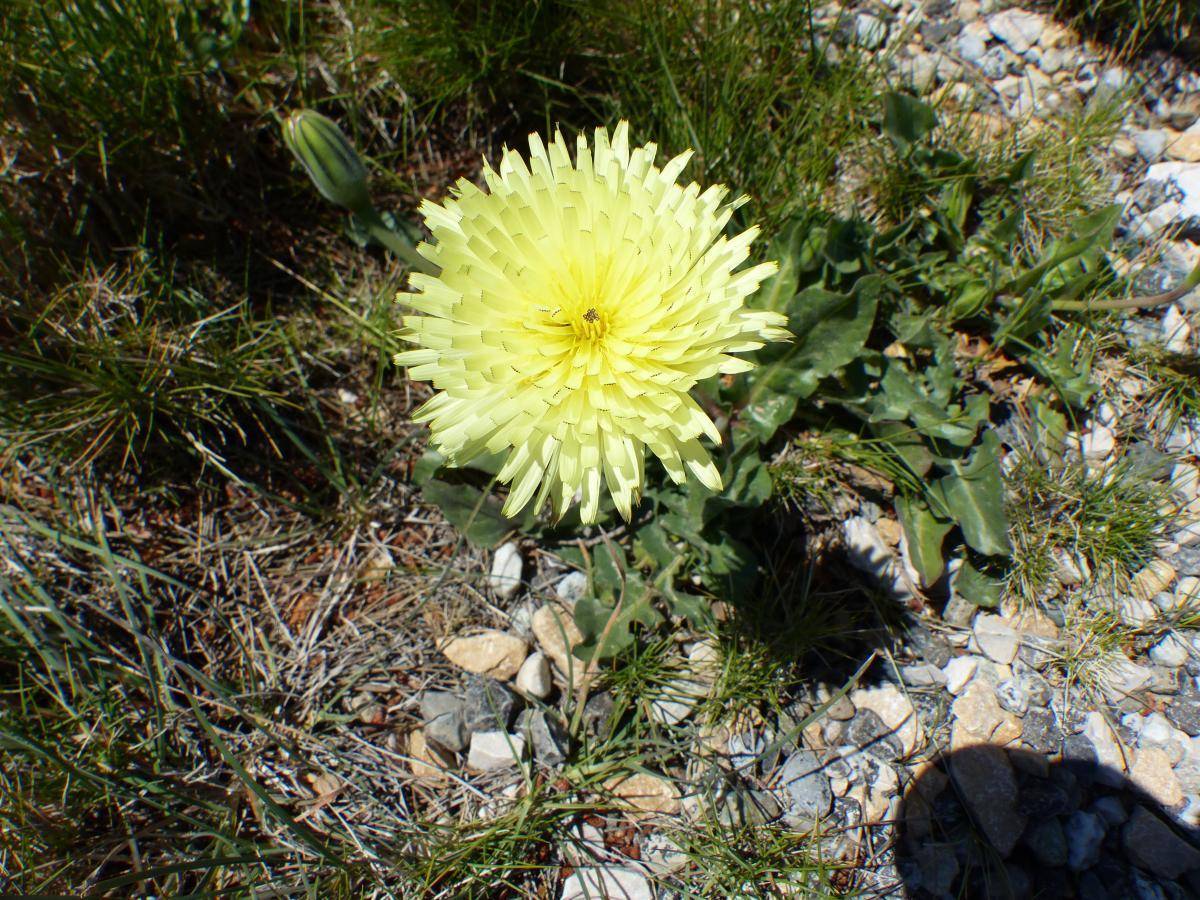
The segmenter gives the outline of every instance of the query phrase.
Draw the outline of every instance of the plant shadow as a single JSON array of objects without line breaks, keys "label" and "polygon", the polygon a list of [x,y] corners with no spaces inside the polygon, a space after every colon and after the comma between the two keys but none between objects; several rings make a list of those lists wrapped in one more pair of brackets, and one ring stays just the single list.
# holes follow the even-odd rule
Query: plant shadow
[{"label": "plant shadow", "polygon": [[1027,898],[1097,900],[1135,898],[1188,898],[1200,896],[1200,828],[1180,822],[1179,810],[1189,799],[1185,798],[1168,807],[1118,770],[1088,758],[1071,759],[1070,741],[1057,762],[1040,753],[982,743],[949,752],[924,770],[906,787],[895,823],[895,859],[902,885],[898,896],[920,900],[945,897],[1010,899]]}]

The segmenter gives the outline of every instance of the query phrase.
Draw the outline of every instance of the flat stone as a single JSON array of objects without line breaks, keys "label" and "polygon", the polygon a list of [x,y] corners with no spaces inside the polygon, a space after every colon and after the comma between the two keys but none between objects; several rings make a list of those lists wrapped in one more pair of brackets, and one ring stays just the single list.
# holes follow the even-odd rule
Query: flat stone
[{"label": "flat stone", "polygon": [[1004,749],[988,744],[978,744],[956,750],[949,758],[950,774],[957,786],[964,806],[1001,857],[1008,857],[1026,827],[1026,818],[1017,810],[1018,784]]},{"label": "flat stone", "polygon": [[1131,861],[1139,867],[1160,877],[1174,879],[1200,868],[1200,850],[1182,839],[1166,824],[1144,807],[1137,806],[1122,832],[1125,849]]},{"label": "flat stone", "polygon": [[1166,706],[1166,716],[1175,727],[1192,737],[1200,736],[1200,696],[1194,689],[1190,692],[1182,692]]},{"label": "flat stone", "polygon": [[582,642],[583,636],[576,625],[572,614],[564,606],[548,604],[535,611],[531,625],[532,629],[539,646],[559,670],[576,684],[584,671],[584,663],[571,655],[571,648]]},{"label": "flat stone", "polygon": [[1187,734],[1173,726],[1169,719],[1161,713],[1155,712],[1146,716],[1137,735],[1137,745],[1140,750],[1149,747],[1161,749],[1167,756],[1171,766],[1175,767],[1189,754],[1191,747],[1191,739]]},{"label": "flat stone", "polygon": [[1024,53],[1037,44],[1046,24],[1045,16],[1035,13],[1027,12],[1017,9],[1008,9],[987,17],[986,22],[992,34],[1007,45],[1012,52],[1019,55]]},{"label": "flat stone", "polygon": [[1111,795],[1098,798],[1088,810],[1101,817],[1109,826],[1120,825],[1127,821],[1128,815],[1119,797]]},{"label": "flat stone", "polygon": [[1006,679],[997,685],[995,691],[998,702],[1001,708],[1019,717],[1024,716],[1029,708],[1029,697],[1015,679]]},{"label": "flat stone", "polygon": [[1170,632],[1150,649],[1149,656],[1152,661],[1159,665],[1174,668],[1182,667],[1187,661],[1189,657],[1188,644],[1176,634]]},{"label": "flat stone", "polygon": [[1090,868],[1099,860],[1103,841],[1107,830],[1106,824],[1102,818],[1090,812],[1077,810],[1066,819],[1064,827],[1068,851],[1068,868],[1077,872]]},{"label": "flat stone", "polygon": [[1105,668],[1103,685],[1105,694],[1114,702],[1137,693],[1147,687],[1153,677],[1152,669],[1120,656]]},{"label": "flat stone", "polygon": [[586,866],[575,869],[563,882],[559,900],[595,900],[599,898],[610,898],[624,900],[654,900],[653,888],[645,875],[632,867],[615,866]]},{"label": "flat stone", "polygon": [[857,44],[867,50],[875,50],[882,46],[886,40],[888,31],[887,25],[880,19],[868,13],[857,13],[854,22],[854,31]]},{"label": "flat stone", "polygon": [[893,762],[903,756],[903,746],[901,740],[873,710],[864,708],[858,712],[845,728],[842,740],[856,748],[889,762]]},{"label": "flat stone", "polygon": [[666,815],[675,815],[681,811],[681,792],[673,782],[659,775],[640,772],[634,774],[613,778],[605,783],[606,789],[630,811],[637,815],[657,814]]},{"label": "flat stone", "polygon": [[952,711],[955,718],[952,733],[952,749],[977,743],[1009,744],[1021,736],[1022,730],[1019,719],[1002,708],[991,685],[985,681],[977,680],[971,682],[966,689],[953,703]]},{"label": "flat stone", "polygon": [[1136,751],[1132,767],[1129,772],[1129,779],[1135,786],[1164,807],[1171,808],[1182,805],[1184,798],[1182,787],[1174,773],[1168,756],[1161,748],[1147,747]]},{"label": "flat stone", "polygon": [[966,32],[959,36],[955,44],[958,55],[965,61],[971,63],[977,63],[982,60],[987,50],[985,41],[977,34]]},{"label": "flat stone", "polygon": [[649,712],[651,717],[662,724],[669,726],[677,725],[690,715],[697,702],[708,693],[710,685],[688,678],[678,678],[662,686],[658,694],[650,699]]},{"label": "flat stone", "polygon": [[1131,133],[1131,137],[1139,156],[1148,163],[1158,162],[1162,157],[1166,148],[1168,140],[1168,133],[1162,129],[1155,129],[1151,130],[1137,130]]},{"label": "flat stone", "polygon": [[572,610],[575,603],[586,595],[588,590],[588,579],[585,573],[578,571],[571,571],[561,578],[555,587],[555,594],[559,601]]},{"label": "flat stone", "polygon": [[447,771],[453,769],[454,763],[452,758],[428,743],[422,730],[418,729],[409,734],[408,739],[407,754],[410,758],[407,764],[415,777],[436,781],[445,781]]},{"label": "flat stone", "polygon": [[905,684],[915,687],[940,687],[946,684],[947,678],[942,669],[930,662],[916,665],[901,666],[901,678]]},{"label": "flat stone", "polygon": [[1099,766],[1094,776],[1103,783],[1119,789],[1123,784],[1124,775],[1127,770],[1127,757],[1130,752],[1123,747],[1114,730],[1099,712],[1093,711],[1086,714],[1083,734],[1091,743],[1096,752],[1096,760]]},{"label": "flat stone", "polygon": [[850,696],[857,710],[869,709],[876,713],[880,718],[895,734],[899,739],[903,756],[908,756],[915,752],[924,739],[919,719],[910,700],[893,685],[887,684],[876,687],[855,689]]},{"label": "flat stone", "polygon": [[1140,600],[1151,601],[1153,597],[1167,588],[1176,577],[1176,573],[1172,566],[1164,560],[1154,560],[1134,575],[1131,581],[1130,590],[1131,595]]},{"label": "flat stone", "polygon": [[774,795],[768,791],[737,789],[729,792],[723,799],[717,813],[718,822],[731,827],[742,828],[763,825],[777,820],[782,813],[782,807]]},{"label": "flat stone", "polygon": [[978,667],[978,661],[977,657],[967,655],[957,657],[949,661],[943,668],[946,678],[946,688],[953,695],[959,695],[975,675]]},{"label": "flat stone", "polygon": [[468,738],[464,718],[465,704],[462,698],[449,692],[439,691],[424,691],[421,697],[420,705],[425,737],[450,751],[460,751],[466,747]]},{"label": "flat stone", "polygon": [[973,630],[975,638],[981,650],[988,658],[997,663],[1006,665],[1012,663],[1016,657],[1019,645],[1019,635],[1002,617],[991,614],[980,614],[976,619]]},{"label": "flat stone", "polygon": [[517,544],[509,541],[496,550],[487,584],[500,599],[506,600],[512,597],[521,586],[523,562]]},{"label": "flat stone", "polygon": [[1166,148],[1166,154],[1170,159],[1193,163],[1200,162],[1200,132],[1194,133],[1183,132],[1176,137]]},{"label": "flat stone", "polygon": [[595,734],[602,739],[606,739],[611,732],[615,707],[613,697],[607,692],[601,692],[590,696],[584,706],[583,720],[589,731]]},{"label": "flat stone", "polygon": [[516,731],[526,738],[537,761],[548,766],[557,766],[565,762],[569,741],[566,730],[543,710],[525,710],[518,716]]},{"label": "flat stone", "polygon": [[791,754],[780,769],[778,779],[780,787],[785,791],[783,817],[784,821],[791,826],[808,830],[814,828],[822,817],[829,812],[832,802],[832,792],[829,780],[818,757],[811,751],[800,749]]},{"label": "flat stone", "polygon": [[488,772],[516,767],[524,753],[525,741],[523,736],[516,734],[510,734],[500,731],[488,731],[472,733],[466,767],[479,772]]},{"label": "flat stone", "polygon": [[1041,754],[1049,754],[1057,752],[1061,746],[1062,736],[1058,726],[1056,717],[1051,709],[1031,708],[1022,719],[1021,740],[1033,750]]},{"label": "flat stone", "polygon": [[544,699],[552,692],[552,682],[548,658],[542,651],[536,651],[528,657],[522,665],[516,676],[515,685],[517,689],[526,695],[540,699]]},{"label": "flat stone", "polygon": [[521,638],[496,630],[488,630],[477,634],[455,636],[444,642],[439,648],[451,663],[469,672],[487,675],[505,682],[515,675],[528,654],[528,645]]},{"label": "flat stone", "polygon": [[506,731],[511,721],[517,705],[517,698],[508,688],[498,681],[484,677],[478,677],[468,680],[464,710],[464,721],[466,729],[469,733],[492,731]]},{"label": "flat stone", "polygon": [[1049,818],[1044,820],[1031,822],[1024,835],[1023,841],[1041,865],[1056,868],[1066,866],[1068,861],[1068,846],[1062,824],[1058,818]]}]

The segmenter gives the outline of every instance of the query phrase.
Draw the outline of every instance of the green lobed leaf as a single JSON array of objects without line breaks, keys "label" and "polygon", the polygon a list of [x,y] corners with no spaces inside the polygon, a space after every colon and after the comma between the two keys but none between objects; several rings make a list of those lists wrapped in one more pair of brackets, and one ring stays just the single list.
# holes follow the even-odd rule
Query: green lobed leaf
[{"label": "green lobed leaf", "polygon": [[901,150],[905,150],[929,134],[938,125],[938,118],[932,107],[912,96],[895,92],[887,92],[883,98],[883,130]]},{"label": "green lobed leaf", "polygon": [[504,517],[501,513],[502,504],[497,498],[470,485],[449,483],[434,479],[425,484],[421,489],[424,500],[438,507],[444,517],[462,533],[471,543],[481,547],[491,547],[497,544],[519,525],[518,521]]},{"label": "green lobed leaf", "polygon": [[972,549],[989,556],[1007,555],[1011,550],[1008,534],[1008,523],[1004,508],[1004,483],[999,462],[999,441],[994,431],[988,431],[965,464],[957,461],[951,463],[953,472],[937,481],[938,493]]}]

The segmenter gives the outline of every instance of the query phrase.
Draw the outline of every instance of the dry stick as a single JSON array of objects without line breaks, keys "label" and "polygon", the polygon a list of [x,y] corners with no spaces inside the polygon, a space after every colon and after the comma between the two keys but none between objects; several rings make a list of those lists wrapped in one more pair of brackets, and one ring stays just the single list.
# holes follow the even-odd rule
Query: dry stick
[{"label": "dry stick", "polygon": [[1053,310],[1118,310],[1151,308],[1170,304],[1185,296],[1200,283],[1200,264],[1198,264],[1182,283],[1170,291],[1146,297],[1134,297],[1103,301],[1079,301],[1063,300],[1052,302]]}]

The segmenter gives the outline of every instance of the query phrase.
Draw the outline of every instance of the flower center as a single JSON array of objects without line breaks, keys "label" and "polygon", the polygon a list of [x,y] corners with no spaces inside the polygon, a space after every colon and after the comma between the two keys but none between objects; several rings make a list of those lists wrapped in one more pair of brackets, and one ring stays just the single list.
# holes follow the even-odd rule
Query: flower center
[{"label": "flower center", "polygon": [[574,330],[577,337],[581,340],[591,342],[596,342],[602,339],[608,331],[608,320],[593,306],[589,306],[574,324]]}]

